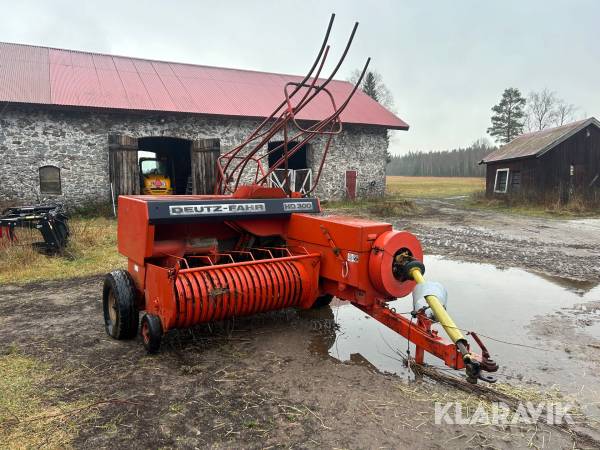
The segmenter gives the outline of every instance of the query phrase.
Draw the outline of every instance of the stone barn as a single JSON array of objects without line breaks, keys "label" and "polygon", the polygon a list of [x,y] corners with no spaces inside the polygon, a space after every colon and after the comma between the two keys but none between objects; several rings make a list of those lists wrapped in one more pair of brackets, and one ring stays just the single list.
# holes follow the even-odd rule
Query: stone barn
[{"label": "stone barn", "polygon": [[[166,159],[173,169],[172,182],[176,194],[195,193],[211,193],[215,175],[214,166],[217,157],[243,140],[282,101],[285,82],[302,80],[299,76],[166,62],[0,42],[0,201],[26,203],[45,201],[60,202],[70,205],[106,202],[120,194],[139,194],[141,184],[139,164],[140,154]],[[363,93],[359,91],[342,115],[343,132],[335,138],[316,194],[326,199],[378,196],[384,194],[387,139],[387,130],[407,130],[409,125]],[[300,189],[317,168],[324,146],[324,137],[319,137],[301,149],[289,164],[295,172],[296,188]],[[300,114],[301,123],[310,124],[327,116],[331,110],[330,103],[320,96]],[[346,81],[333,81],[329,88],[338,102],[342,101],[353,87]],[[272,149],[281,138],[276,136],[270,144]]]},{"label": "stone barn", "polygon": [[573,198],[578,198],[594,202],[600,201],[600,122],[593,117],[561,126],[521,135],[485,157],[481,162],[486,164],[486,196],[518,196],[535,201],[559,201],[566,202]]}]

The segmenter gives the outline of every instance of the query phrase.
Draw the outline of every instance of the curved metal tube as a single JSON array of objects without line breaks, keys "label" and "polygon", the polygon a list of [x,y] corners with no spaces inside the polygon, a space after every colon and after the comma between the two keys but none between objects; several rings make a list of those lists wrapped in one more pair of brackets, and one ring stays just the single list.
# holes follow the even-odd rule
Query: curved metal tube
[{"label": "curved metal tube", "polygon": [[[287,168],[289,159],[317,135],[328,135],[315,181],[307,193],[313,192],[320,179],[325,161],[330,148],[333,135],[343,131],[340,116],[347,106],[362,82],[370,62],[368,58],[358,80],[342,104],[337,108],[334,99],[327,87],[337,73],[348,53],[358,28],[358,22],[355,23],[343,52],[331,73],[321,84],[317,83],[330,50],[327,44],[335,15],[332,15],[320,50],[309,72],[300,83],[287,83],[284,89],[285,99],[242,143],[218,158],[218,178],[215,188],[215,193],[234,192],[239,185],[248,163],[254,160],[259,166],[261,160],[278,151],[283,147],[283,155],[265,172],[255,174],[254,183],[263,184],[276,169],[283,165]],[[328,94],[332,103],[333,113],[305,129],[301,127],[296,118],[297,114],[323,90]],[[257,158],[257,153],[282,129],[284,141]],[[290,138],[288,132],[288,123],[292,123],[299,132]],[[303,88],[307,89],[294,107],[292,99]],[[309,84],[308,82],[318,65],[318,69]],[[289,143],[299,140],[290,150]],[[293,90],[288,94],[287,86],[294,86]],[[335,123],[339,124],[339,129],[334,129]],[[248,144],[253,142],[251,148],[247,150]],[[246,149],[244,156],[239,154]],[[287,169],[284,184],[288,177]],[[235,180],[233,187],[229,184]],[[239,158],[237,163],[232,161]],[[287,109],[281,109],[287,105]]]},{"label": "curved metal tube", "polygon": [[[288,115],[290,114],[295,115],[300,111],[326,87],[332,80],[341,66],[347,55],[352,43],[358,27],[359,23],[355,22],[351,33],[344,50],[338,62],[329,76],[324,82],[316,88],[314,93],[304,100],[304,102],[298,105],[291,111],[288,110]],[[248,153],[248,159],[242,161],[231,171],[234,173],[239,170],[234,187],[234,191],[240,183],[241,177],[250,158],[254,156],[260,149],[276,132],[276,131],[267,138],[262,140],[253,150]],[[285,126],[287,121],[284,119],[283,125]],[[304,84],[306,79],[301,83]],[[297,92],[297,89],[292,92]],[[296,88],[299,89],[300,85]]]},{"label": "curved metal tube", "polygon": [[[284,99],[269,117],[265,118],[263,121],[255,130],[243,143],[226,153],[227,156],[235,156],[246,145],[253,140],[260,131],[279,111],[286,103]],[[308,73],[302,81],[304,83],[308,80],[319,63],[325,50],[328,48],[327,44],[336,14],[332,14],[320,49]],[[222,180],[217,180],[217,186],[215,186],[215,193],[218,193]],[[231,161],[229,160],[223,170],[225,174]],[[293,96],[300,89],[298,88],[289,96]]]}]

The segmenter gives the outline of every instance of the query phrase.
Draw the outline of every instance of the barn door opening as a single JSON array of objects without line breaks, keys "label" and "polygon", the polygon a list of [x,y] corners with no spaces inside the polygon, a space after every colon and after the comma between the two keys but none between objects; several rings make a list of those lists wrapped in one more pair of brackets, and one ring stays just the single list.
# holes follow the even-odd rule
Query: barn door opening
[{"label": "barn door opening", "polygon": [[203,139],[192,142],[190,153],[191,157],[191,183],[188,189],[194,194],[202,195],[213,194],[217,178],[217,171],[216,169],[217,161],[220,155],[220,140],[216,138],[211,139]]},{"label": "barn door opening", "polygon": [[[298,149],[288,160],[288,168],[287,173],[283,164],[273,171],[271,175],[270,182],[271,186],[279,187],[288,193],[291,191],[305,193],[311,188],[312,180],[312,170],[308,166],[307,145],[305,144]],[[269,167],[273,167],[284,155],[283,141],[274,141],[268,143],[268,149],[269,153],[268,158]],[[293,148],[299,143],[295,142],[288,142],[288,150]]]},{"label": "barn door opening", "polygon": [[[144,193],[170,193],[176,195],[182,195],[188,193],[188,188],[190,184],[192,171],[190,150],[192,142],[190,140],[172,137],[161,137],[143,137],[138,140],[139,158],[141,170],[140,186]],[[168,187],[171,191],[163,192]],[[156,183],[155,187],[152,182]]]},{"label": "barn door opening", "polygon": [[347,170],[345,173],[345,189],[346,197],[351,200],[355,200],[357,192],[357,170]]},{"label": "barn door opening", "polygon": [[115,202],[119,195],[127,195],[140,194],[139,181],[138,160],[137,156],[138,152],[138,141],[135,137],[117,134],[109,134],[109,177],[111,185],[112,195]]}]

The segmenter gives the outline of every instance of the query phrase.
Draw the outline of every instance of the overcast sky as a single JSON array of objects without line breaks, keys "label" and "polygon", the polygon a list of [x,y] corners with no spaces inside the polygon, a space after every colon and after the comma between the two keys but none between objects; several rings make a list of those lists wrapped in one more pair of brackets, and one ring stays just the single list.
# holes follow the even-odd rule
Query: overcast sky
[{"label": "overcast sky", "polygon": [[190,63],[298,74],[305,74],[320,44],[331,11],[337,14],[332,36],[333,53],[338,54],[355,20],[360,22],[358,33],[340,78],[345,78],[369,56],[373,58],[372,67],[379,71],[394,96],[397,114],[410,124],[410,131],[395,133],[391,149],[394,154],[417,150],[443,149],[464,146],[485,135],[489,122],[491,106],[498,101],[504,88],[514,85],[524,93],[546,87],[557,92],[560,97],[579,107],[578,117],[600,115],[600,0],[541,0],[375,1],[199,1],[111,1],[0,1],[0,41],[23,43]]}]

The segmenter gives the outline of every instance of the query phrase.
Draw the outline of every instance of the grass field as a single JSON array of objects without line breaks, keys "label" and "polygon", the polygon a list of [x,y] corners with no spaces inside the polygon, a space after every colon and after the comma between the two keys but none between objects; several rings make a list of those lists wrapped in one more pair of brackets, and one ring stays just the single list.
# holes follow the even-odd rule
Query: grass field
[{"label": "grass field", "polygon": [[485,189],[485,178],[459,177],[419,177],[397,176],[388,176],[386,182],[388,195],[399,196],[409,198],[444,198],[458,196],[468,196],[474,193]]},{"label": "grass field", "polygon": [[28,356],[21,355],[15,347],[10,346],[0,349],[0,414],[0,449],[22,449],[45,448],[51,449],[72,448],[72,440],[77,436],[77,425],[75,419],[80,423],[90,418],[94,411],[86,407],[84,402],[77,400],[70,403],[56,400],[56,390],[48,387],[56,378],[65,377],[70,374],[51,370],[48,365]]},{"label": "grass field", "polygon": [[[116,250],[116,220],[103,218],[74,218],[69,221],[71,233],[68,246],[62,255],[54,256],[49,256],[41,254],[27,244],[0,246],[0,285],[4,283],[20,283],[54,279],[65,279],[96,274],[105,273],[124,266],[125,260]],[[32,230],[33,236],[26,236],[38,241],[42,240],[41,235],[36,230]]]}]

